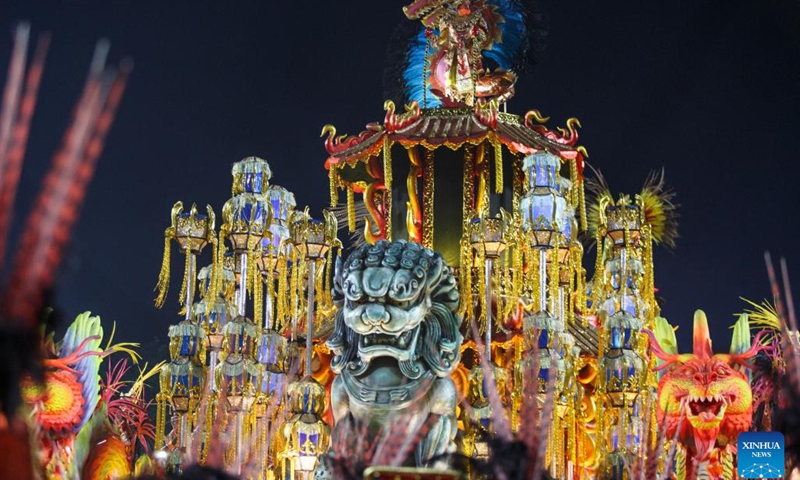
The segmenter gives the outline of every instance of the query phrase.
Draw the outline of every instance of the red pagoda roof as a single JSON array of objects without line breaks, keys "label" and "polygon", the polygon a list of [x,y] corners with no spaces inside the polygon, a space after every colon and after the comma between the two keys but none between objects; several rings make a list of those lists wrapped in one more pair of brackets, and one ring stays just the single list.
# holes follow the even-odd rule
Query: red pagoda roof
[{"label": "red pagoda roof", "polygon": [[529,154],[543,150],[549,151],[566,159],[579,159],[579,171],[583,169],[583,154],[576,145],[578,137],[576,127],[581,126],[576,118],[567,121],[567,129],[560,128],[558,132],[548,130],[542,123],[547,120],[534,110],[523,116],[499,112],[495,103],[480,103],[474,108],[450,108],[422,109],[415,103],[406,106],[406,112],[399,114],[395,113],[393,103],[388,100],[385,104],[386,114],[383,124],[372,123],[358,136],[336,136],[335,128],[327,125],[323,131],[329,135],[324,144],[330,156],[325,163],[328,170],[333,165],[346,163],[352,166],[358,162],[364,162],[379,154],[385,140],[408,147],[420,145],[430,150],[442,146],[457,149],[466,144],[476,145],[487,140],[492,144],[501,143],[514,153]]}]

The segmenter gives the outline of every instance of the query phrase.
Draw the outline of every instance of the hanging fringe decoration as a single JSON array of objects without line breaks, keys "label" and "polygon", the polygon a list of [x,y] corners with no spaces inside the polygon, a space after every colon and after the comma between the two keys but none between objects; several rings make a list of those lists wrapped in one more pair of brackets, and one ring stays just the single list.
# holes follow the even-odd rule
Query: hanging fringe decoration
[{"label": "hanging fringe decoration", "polygon": [[392,203],[392,167],[391,144],[387,134],[383,136],[383,159],[384,189],[384,194],[386,213],[386,239],[391,242],[392,239],[392,220],[393,216]]},{"label": "hanging fringe decoration", "polygon": [[156,398],[157,409],[156,416],[156,429],[154,443],[155,450],[161,450],[164,446],[166,415],[166,397],[164,393],[157,393]]},{"label": "hanging fringe decoration", "polygon": [[338,205],[338,173],[336,165],[331,165],[329,171],[330,205],[332,209]]},{"label": "hanging fringe decoration", "polygon": [[578,180],[578,185],[577,189],[579,197],[578,204],[580,227],[582,231],[586,231],[588,228],[587,210],[586,206],[585,193],[585,185],[582,178]]},{"label": "hanging fringe decoration", "polygon": [[[478,294],[477,296],[479,307],[478,325],[480,334],[484,336],[487,326],[487,311],[492,306],[487,306],[484,297],[483,292],[485,292],[487,280],[491,282],[491,278],[486,280],[486,276],[480,271],[477,276],[478,277],[477,288]],[[477,249],[475,256],[475,262],[477,265],[482,267],[485,263],[483,249]]]},{"label": "hanging fringe decoration", "polygon": [[291,319],[292,331],[292,339],[295,339],[297,324],[297,320],[299,313],[299,294],[298,290],[300,278],[299,277],[300,264],[298,262],[296,249],[292,249],[291,254],[291,265],[289,291],[290,299],[290,308],[291,312],[289,314]]},{"label": "hanging fringe decoration", "polygon": [[164,247],[162,259],[162,263],[158,278],[158,281],[155,290],[158,292],[155,301],[155,306],[158,308],[162,308],[165,302],[165,299],[169,288],[171,253],[170,243],[174,235],[174,229],[170,227],[166,229],[164,236]]},{"label": "hanging fringe decoration", "polygon": [[[521,212],[521,199],[524,181],[522,169],[522,159],[520,155],[514,156],[512,166],[513,174],[512,183],[512,211],[516,213]],[[521,219],[517,219],[521,222]]]},{"label": "hanging fringe decoration", "polygon": [[583,256],[582,248],[576,247],[572,249],[573,260],[572,260],[575,271],[575,276],[574,299],[572,305],[572,312],[578,311],[581,312],[582,324],[584,327],[587,325],[585,312],[587,308],[585,296],[586,295],[585,276],[585,272],[581,265],[581,260]]},{"label": "hanging fringe decoration", "polygon": [[548,275],[550,276],[549,281],[549,292],[551,303],[553,306],[551,313],[555,314],[558,301],[559,281],[559,277],[558,248],[551,248],[550,251],[551,255]]},{"label": "hanging fringe decoration", "polygon": [[650,307],[648,313],[645,324],[646,329],[654,329],[655,317],[660,315],[655,297],[654,275],[653,254],[653,236],[651,228],[648,224],[642,227],[643,255],[643,265],[645,273],[644,290],[645,299],[649,303]]},{"label": "hanging fringe decoration", "polygon": [[325,308],[332,307],[332,298],[331,294],[332,290],[332,278],[334,273],[334,248],[330,248],[327,255],[325,266],[324,279],[325,281],[323,295]]},{"label": "hanging fringe decoration", "polygon": [[227,231],[224,226],[220,231],[217,242],[216,262],[213,267],[214,275],[214,284],[211,289],[214,293],[213,297],[222,294],[227,298],[229,292],[223,292],[224,280],[224,274],[225,252],[226,251],[225,242],[227,238]]},{"label": "hanging fringe decoration", "polygon": [[[253,281],[253,319],[256,324],[259,325],[264,317],[264,300],[263,296],[264,288],[263,275],[256,269]],[[265,321],[264,323],[265,327],[269,324]]]},{"label": "hanging fringe decoration", "polygon": [[[287,316],[287,305],[288,283],[287,260],[284,255],[279,255],[277,265],[277,291],[272,290],[273,295],[276,300],[276,313],[273,328],[278,331],[282,330],[285,324]],[[271,283],[271,288],[274,288]]]},{"label": "hanging fringe decoration", "polygon": [[248,297],[252,300],[254,299],[256,286],[260,281],[261,276],[255,261],[258,242],[253,242],[249,247],[247,267],[247,279]]},{"label": "hanging fringe decoration", "polygon": [[513,244],[512,255],[512,290],[511,295],[516,299],[520,299],[523,294],[523,288],[524,262],[523,258],[524,252],[524,245],[523,247],[524,238],[520,233],[522,230],[518,217],[515,221],[514,233],[512,239]]},{"label": "hanging fringe decoration", "polygon": [[214,289],[218,281],[217,277],[216,265],[218,261],[218,255],[217,238],[213,231],[212,231],[210,239],[212,255],[212,261],[208,273],[208,283],[203,285],[200,289],[200,297],[206,301],[206,304],[209,309],[215,305],[217,293]]},{"label": "hanging fringe decoration", "polygon": [[179,295],[179,304],[183,306],[181,314],[185,313],[185,310],[190,307],[186,303],[186,297],[187,291],[191,288],[191,284],[190,284],[193,280],[189,278],[190,265],[192,256],[191,251],[187,250],[184,254],[185,255],[184,270],[181,287]]},{"label": "hanging fringe decoration", "polygon": [[489,178],[488,165],[485,158],[485,143],[481,143],[476,149],[475,164],[478,170],[478,190],[476,193],[477,196],[475,209],[481,217],[488,217],[489,213]]},{"label": "hanging fringe decoration", "polygon": [[423,246],[427,248],[433,249],[434,239],[434,152],[431,150],[426,150],[425,161],[423,176]]},{"label": "hanging fringe decoration", "polygon": [[347,188],[347,210],[348,230],[351,234],[356,231],[356,216],[355,207],[354,192],[351,188]]},{"label": "hanging fringe decoration", "polygon": [[502,194],[504,189],[503,181],[503,166],[502,147],[502,143],[495,139],[493,143],[494,150],[495,170],[495,194]]},{"label": "hanging fringe decoration", "polygon": [[599,229],[595,231],[595,239],[597,247],[597,253],[593,279],[592,292],[592,308],[598,308],[600,300],[602,299],[602,293],[604,273],[605,248],[602,233]]}]

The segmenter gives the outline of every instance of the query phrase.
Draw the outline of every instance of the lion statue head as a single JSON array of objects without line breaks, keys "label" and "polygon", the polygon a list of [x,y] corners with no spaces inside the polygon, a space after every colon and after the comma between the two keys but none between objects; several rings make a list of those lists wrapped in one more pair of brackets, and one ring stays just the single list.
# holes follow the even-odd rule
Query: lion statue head
[{"label": "lion statue head", "polygon": [[371,361],[379,357],[388,357],[396,359],[403,374],[412,379],[418,378],[425,370],[441,377],[448,376],[459,363],[462,338],[459,329],[462,319],[456,314],[459,298],[454,277],[439,254],[418,244],[400,240],[393,242],[382,240],[373,245],[363,245],[352,252],[342,265],[337,265],[334,282],[333,297],[338,309],[335,320],[334,332],[327,344],[335,354],[330,366],[337,374],[345,370],[357,376],[366,371]]}]

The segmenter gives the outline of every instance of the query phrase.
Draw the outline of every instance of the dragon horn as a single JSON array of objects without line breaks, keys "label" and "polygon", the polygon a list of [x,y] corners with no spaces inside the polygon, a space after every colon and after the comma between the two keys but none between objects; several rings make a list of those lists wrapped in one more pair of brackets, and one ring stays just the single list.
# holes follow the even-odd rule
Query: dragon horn
[{"label": "dragon horn", "polygon": [[674,363],[680,362],[682,356],[676,353],[668,353],[663,350],[658,341],[654,332],[648,329],[643,329],[642,332],[648,335],[650,339],[650,349],[656,357],[665,363],[653,369],[657,371],[663,370]]},{"label": "dragon horn", "polygon": [[705,313],[701,310],[696,310],[694,316],[693,343],[693,351],[694,355],[701,359],[705,360],[710,359],[713,355],[712,344],[710,336],[707,318]]},{"label": "dragon horn", "polygon": [[[735,363],[749,368],[753,367],[746,362],[757,354],[765,347],[761,343],[763,337],[770,333],[767,331],[759,331],[756,335],[751,346],[746,350],[739,353],[733,353],[726,355],[716,355],[719,357],[723,357],[730,363]],[[734,336],[736,333],[734,329]]]}]

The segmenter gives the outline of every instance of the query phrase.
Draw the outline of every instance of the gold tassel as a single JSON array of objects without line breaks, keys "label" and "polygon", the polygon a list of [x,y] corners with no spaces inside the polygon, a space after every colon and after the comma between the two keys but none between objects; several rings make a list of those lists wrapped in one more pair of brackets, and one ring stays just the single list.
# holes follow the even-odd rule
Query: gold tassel
[{"label": "gold tassel", "polygon": [[511,274],[512,270],[512,252],[507,248],[503,255],[504,268],[502,268],[500,272],[502,287],[502,293],[498,300],[498,322],[503,322],[508,319],[514,306],[514,302],[510,301],[503,301],[502,316],[499,312],[500,298],[505,299],[511,299],[512,282],[512,278]]},{"label": "gold tassel", "polygon": [[334,267],[333,248],[329,248],[325,266],[324,279],[325,282],[323,294],[324,302],[322,302],[326,308],[326,309],[332,306],[332,299],[331,295],[332,287],[332,279],[334,272]]},{"label": "gold tassel", "polygon": [[[500,271],[503,270],[503,262],[499,257],[496,264],[492,265],[492,269],[489,287],[495,294],[494,296],[497,303],[497,312],[495,318],[494,317],[495,322],[500,322],[503,310],[502,309],[503,306],[501,301],[503,289],[503,278]],[[492,304],[486,306],[486,312],[492,312]]]},{"label": "gold tassel", "polygon": [[521,229],[518,221],[515,222],[516,228],[513,237],[514,238],[513,257],[513,279],[512,296],[517,299],[521,298],[523,293],[523,275],[524,266],[523,259],[524,247],[522,243],[525,240],[520,236]]},{"label": "gold tassel", "polygon": [[604,261],[605,247],[603,237],[598,229],[596,240],[596,251],[597,255],[593,280],[592,304],[592,308],[595,312],[599,308],[602,297],[604,285]]},{"label": "gold tassel", "polygon": [[322,312],[322,308],[324,305],[325,296],[323,291],[324,285],[324,265],[320,266],[321,261],[315,260],[311,260],[316,263],[317,269],[315,270],[316,274],[314,279],[315,299],[316,306],[314,308],[314,324],[318,330],[320,328],[320,324]]},{"label": "gold tassel", "polygon": [[191,252],[188,250],[184,253],[185,257],[184,268],[184,272],[179,297],[179,304],[184,306],[182,310],[181,309],[181,314],[183,314],[189,306],[186,305],[186,297],[187,289],[191,288],[191,284],[190,284],[193,280],[189,278],[189,270],[191,259]]},{"label": "gold tassel", "polygon": [[485,158],[485,143],[481,143],[476,150],[475,161],[474,165],[478,168],[478,190],[476,193],[477,196],[475,209],[481,217],[487,217],[489,213],[489,190],[488,163]]},{"label": "gold tassel", "polygon": [[383,142],[383,162],[384,184],[384,194],[386,213],[386,239],[390,242],[392,239],[392,219],[393,215],[392,206],[392,167],[391,144],[389,140],[388,135],[384,135]]},{"label": "gold tassel", "polygon": [[[487,280],[485,275],[482,271],[478,273],[478,294],[477,296],[480,307],[478,320],[479,324],[479,332],[481,335],[485,334],[487,325],[487,310],[492,307],[486,305],[484,292],[487,286],[486,282],[491,280],[491,278]],[[476,253],[476,264],[482,267],[485,263],[484,253],[482,249],[478,249]]]},{"label": "gold tassel", "polygon": [[577,207],[579,203],[579,192],[578,194],[579,186],[577,170],[577,159],[573,158],[574,159],[569,160],[570,177],[571,187],[570,198],[570,202],[572,205]]},{"label": "gold tassel", "polygon": [[273,328],[278,331],[282,330],[287,316],[286,308],[287,306],[287,295],[289,291],[287,288],[288,278],[289,273],[287,271],[287,260],[283,255],[279,255],[277,264],[278,276],[278,280],[277,291],[273,290],[272,283],[270,287],[276,302],[276,314]]},{"label": "gold tassel", "polygon": [[[469,234],[462,234],[460,245],[461,254],[460,256],[459,275],[461,283],[459,315],[468,320],[473,317],[474,313],[472,309],[472,286],[471,279],[473,264],[472,250],[468,240]],[[464,222],[463,230],[467,232],[467,222]]]},{"label": "gold tassel", "polygon": [[528,257],[528,263],[530,266],[528,270],[529,278],[528,283],[532,288],[532,297],[537,308],[537,311],[541,311],[545,309],[545,306],[541,304],[540,297],[541,299],[540,284],[540,269],[539,265],[541,260],[538,249],[534,249],[527,244],[526,249]]},{"label": "gold tassel", "polygon": [[654,273],[653,256],[653,246],[652,231],[650,225],[645,225],[642,230],[642,234],[644,242],[644,251],[645,289],[645,298],[650,306],[648,310],[648,314],[645,328],[650,329],[654,329],[655,317],[660,314],[657,303],[655,299]]},{"label": "gold tassel", "polygon": [[559,248],[555,247],[550,249],[551,251],[549,287],[551,300],[554,307],[551,313],[555,314],[558,303],[559,275],[558,252]]},{"label": "gold tassel", "polygon": [[296,322],[299,311],[298,299],[299,295],[298,289],[299,285],[299,275],[300,265],[297,260],[297,254],[295,249],[292,249],[291,258],[291,273],[289,289],[290,295],[290,308],[291,312],[289,314],[292,319],[292,324],[296,327]]},{"label": "gold tassel", "polygon": [[347,207],[348,225],[348,229],[350,233],[356,232],[356,217],[354,196],[354,192],[351,188],[347,188]]},{"label": "gold tassel", "polygon": [[435,172],[434,167],[434,152],[430,150],[426,150],[423,180],[423,235],[422,242],[424,247],[433,249],[434,239],[434,176]]},{"label": "gold tassel", "polygon": [[161,269],[159,273],[158,280],[155,290],[158,292],[155,301],[155,306],[159,308],[163,307],[167,293],[169,288],[170,270],[171,252],[170,243],[174,233],[172,226],[165,231],[164,246]]},{"label": "gold tassel", "polygon": [[495,194],[502,194],[504,189],[503,180],[503,168],[502,145],[498,140],[495,140],[493,144],[494,148],[495,172]]},{"label": "gold tassel", "polygon": [[156,396],[157,409],[156,416],[156,428],[154,446],[156,451],[162,449],[164,445],[165,433],[166,409],[166,401],[164,393],[158,393]]},{"label": "gold tassel", "polygon": [[203,292],[202,296],[206,301],[209,308],[215,304],[218,293],[217,286],[219,280],[217,277],[217,264],[219,261],[218,254],[217,237],[212,233],[210,240],[212,253],[212,261],[209,270],[209,274],[210,276],[207,287],[200,290]]},{"label": "gold tassel", "polygon": [[582,231],[586,231],[588,223],[587,219],[587,215],[585,201],[584,181],[579,178],[577,187],[579,196],[578,209],[580,217],[580,226]]},{"label": "gold tassel", "polygon": [[337,207],[338,203],[338,174],[336,165],[331,165],[329,171],[329,177],[330,199],[330,204],[331,208]]},{"label": "gold tassel", "polygon": [[215,285],[213,286],[214,296],[223,295],[227,301],[229,298],[229,291],[223,291],[224,283],[225,242],[227,236],[225,230],[221,230],[219,234],[217,242],[216,261],[212,268],[214,272],[214,277]]},{"label": "gold tassel", "polygon": [[[521,213],[521,199],[523,186],[522,158],[517,154],[513,159],[512,167],[513,171],[512,200],[512,211],[515,215],[515,217],[519,217]],[[516,218],[517,222],[521,222],[521,218]]]},{"label": "gold tassel", "polygon": [[256,270],[253,281],[253,302],[254,306],[253,313],[254,318],[253,319],[256,325],[261,325],[264,314],[263,305],[264,307],[263,294],[264,286],[262,276],[258,269],[254,269]]},{"label": "gold tassel", "polygon": [[[206,412],[205,423],[203,427],[203,443],[200,452],[200,464],[205,465],[208,455],[213,425],[212,421],[213,417],[213,399],[209,399],[206,408]],[[212,375],[216,373],[213,371]]]}]

